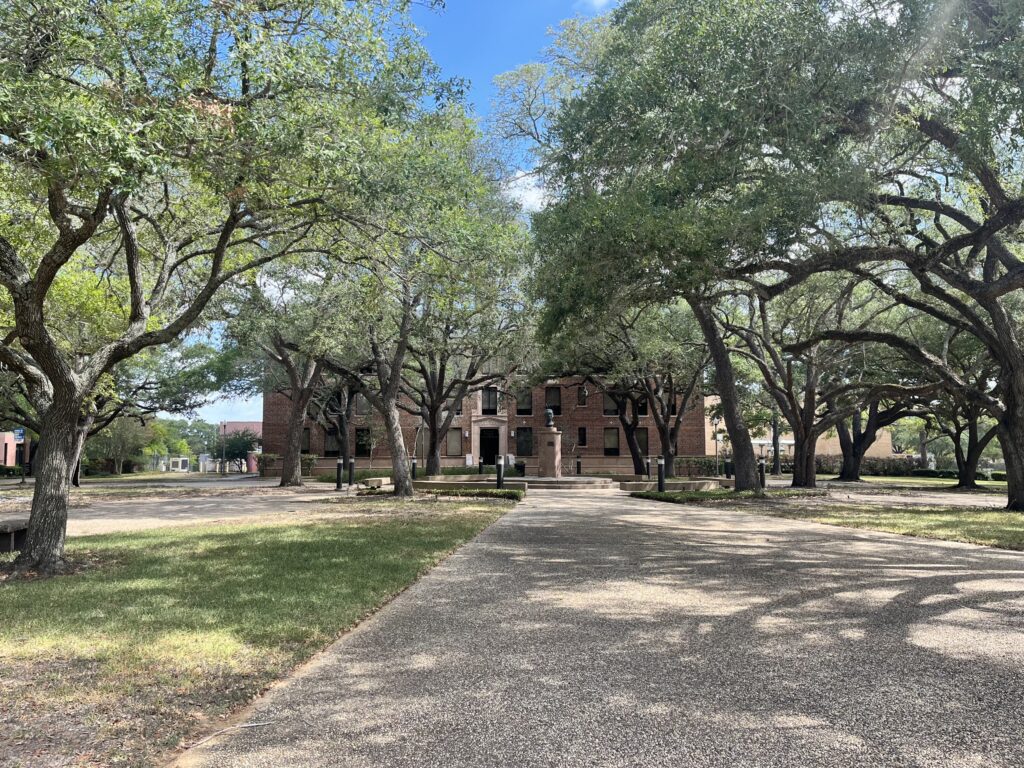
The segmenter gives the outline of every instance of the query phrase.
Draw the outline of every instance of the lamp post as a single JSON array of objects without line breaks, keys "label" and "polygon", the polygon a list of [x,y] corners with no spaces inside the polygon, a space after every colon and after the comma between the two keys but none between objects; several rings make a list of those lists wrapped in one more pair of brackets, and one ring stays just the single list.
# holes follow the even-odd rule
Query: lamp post
[{"label": "lamp post", "polygon": [[657,461],[658,475],[657,481],[658,483],[658,491],[662,493],[665,492],[665,460],[664,456],[659,456]]},{"label": "lamp post", "polygon": [[715,416],[712,421],[714,441],[715,443],[715,457],[716,463],[715,476],[719,476],[719,434],[718,429],[720,422],[720,417]]}]

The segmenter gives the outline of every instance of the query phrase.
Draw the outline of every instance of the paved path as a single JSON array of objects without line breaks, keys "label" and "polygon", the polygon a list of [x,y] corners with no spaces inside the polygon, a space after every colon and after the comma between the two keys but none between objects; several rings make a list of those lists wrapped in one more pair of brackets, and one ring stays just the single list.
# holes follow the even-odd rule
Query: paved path
[{"label": "paved path", "polygon": [[1024,555],[716,510],[640,502],[616,494],[570,495],[538,493],[247,712],[245,722],[265,724],[224,734],[182,757],[180,765],[225,768],[383,766],[662,766],[681,767],[1024,766]]}]

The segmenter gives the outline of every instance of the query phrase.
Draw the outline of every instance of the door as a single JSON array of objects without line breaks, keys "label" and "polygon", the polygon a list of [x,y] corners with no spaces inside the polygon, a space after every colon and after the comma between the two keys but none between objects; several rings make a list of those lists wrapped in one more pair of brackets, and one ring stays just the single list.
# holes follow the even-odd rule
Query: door
[{"label": "door", "polygon": [[499,441],[499,429],[480,429],[480,455],[485,465],[494,465],[498,457],[500,448]]}]

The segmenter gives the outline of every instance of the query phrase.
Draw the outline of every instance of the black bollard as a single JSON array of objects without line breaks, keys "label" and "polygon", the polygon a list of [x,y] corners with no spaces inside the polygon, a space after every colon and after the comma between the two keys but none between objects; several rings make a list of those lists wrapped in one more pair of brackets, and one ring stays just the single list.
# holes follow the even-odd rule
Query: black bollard
[{"label": "black bollard", "polygon": [[648,456],[645,461],[646,465],[646,470],[647,480],[651,480],[651,460]]},{"label": "black bollard", "polygon": [[412,457],[412,480],[417,480],[417,461],[416,457]]},{"label": "black bollard", "polygon": [[760,485],[762,489],[766,489],[766,465],[764,459],[759,460],[758,470]]},{"label": "black bollard", "polygon": [[582,463],[581,459],[578,455],[576,458],[576,475],[578,476],[582,475]]},{"label": "black bollard", "polygon": [[483,473],[484,475],[484,462],[483,458],[479,458],[478,470],[478,474],[482,475]]},{"label": "black bollard", "polygon": [[499,490],[503,488],[504,480],[504,466],[503,462],[499,459],[496,463],[496,486]]},{"label": "black bollard", "polygon": [[348,484],[351,488],[354,484],[355,468],[355,461],[354,457],[349,459],[348,476]]},{"label": "black bollard", "polygon": [[732,465],[731,461],[727,460],[724,463],[724,467],[725,475],[726,479],[732,479]]},{"label": "black bollard", "polygon": [[657,462],[658,470],[658,492],[662,493],[665,492],[665,461],[663,457],[659,457]]},{"label": "black bollard", "polygon": [[343,458],[339,456],[336,465],[336,491],[341,491],[343,486],[344,463]]}]

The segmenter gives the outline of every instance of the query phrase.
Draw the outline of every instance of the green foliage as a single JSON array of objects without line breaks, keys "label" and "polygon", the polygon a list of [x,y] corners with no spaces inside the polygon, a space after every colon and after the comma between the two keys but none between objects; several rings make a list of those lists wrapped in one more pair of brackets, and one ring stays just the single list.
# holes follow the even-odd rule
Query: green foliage
[{"label": "green foliage", "polygon": [[818,497],[827,496],[827,491],[812,489],[771,489],[759,494],[753,491],[735,491],[728,489],[720,489],[708,491],[668,491],[664,492],[650,491],[631,492],[629,496],[647,500],[679,504],[698,504],[708,502],[744,499],[758,499],[767,500],[780,498]]},{"label": "green foliage", "polygon": [[479,489],[462,488],[458,489],[418,489],[418,492],[446,497],[465,498],[480,498],[501,499],[518,502],[522,501],[526,497],[526,492],[520,489],[479,488]]}]

